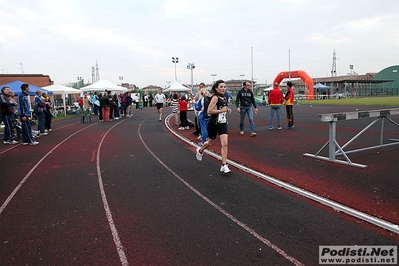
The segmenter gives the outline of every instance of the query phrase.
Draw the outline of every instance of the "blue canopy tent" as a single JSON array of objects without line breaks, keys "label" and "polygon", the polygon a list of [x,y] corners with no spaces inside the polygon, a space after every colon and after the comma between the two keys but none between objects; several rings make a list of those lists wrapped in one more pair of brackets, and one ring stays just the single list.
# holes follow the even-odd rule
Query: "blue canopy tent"
[{"label": "blue canopy tent", "polygon": [[324,85],[320,83],[317,83],[314,87],[314,89],[318,89],[321,90],[326,89],[327,90],[332,88],[329,86]]},{"label": "blue canopy tent", "polygon": [[[0,88],[4,87],[8,87],[13,91],[16,96],[20,94],[22,90],[21,87],[22,84],[26,83],[18,80],[14,81],[9,83],[0,85]],[[30,86],[29,87],[29,92],[28,94],[35,97],[37,89],[38,90],[42,90],[40,91],[45,92],[49,95],[53,95],[53,92],[31,84],[27,83]]]}]

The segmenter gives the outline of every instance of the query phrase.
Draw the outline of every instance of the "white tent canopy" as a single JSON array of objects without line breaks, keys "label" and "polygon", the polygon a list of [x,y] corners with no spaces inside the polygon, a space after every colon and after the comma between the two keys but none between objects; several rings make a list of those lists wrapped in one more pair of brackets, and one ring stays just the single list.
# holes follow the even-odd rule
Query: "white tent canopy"
[{"label": "white tent canopy", "polygon": [[99,81],[88,86],[79,89],[83,92],[92,91],[106,91],[104,90],[111,91],[126,91],[127,89],[127,88],[120,86],[111,82],[107,80],[99,80]]},{"label": "white tent canopy", "polygon": [[65,86],[57,84],[56,84],[48,86],[42,88],[53,92],[53,95],[62,95],[63,105],[64,109],[64,113],[66,116],[66,94],[81,94],[82,92],[80,90]]},{"label": "white tent canopy", "polygon": [[163,91],[164,92],[173,92],[186,91],[190,91],[191,89],[184,86],[179,82],[177,81],[175,81],[172,85]]},{"label": "white tent canopy", "polygon": [[53,92],[53,94],[81,94],[82,92],[80,90],[65,86],[57,84],[56,84],[48,86],[42,88]]}]

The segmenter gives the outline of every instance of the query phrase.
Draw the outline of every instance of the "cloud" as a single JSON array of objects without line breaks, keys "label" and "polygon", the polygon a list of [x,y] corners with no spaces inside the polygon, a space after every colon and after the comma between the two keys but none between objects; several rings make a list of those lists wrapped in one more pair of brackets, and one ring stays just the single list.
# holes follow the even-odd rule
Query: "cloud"
[{"label": "cloud", "polygon": [[10,1],[0,0],[1,10],[0,32],[1,68],[17,71],[21,61],[29,72],[48,74],[58,81],[66,83],[77,76],[91,77],[91,68],[98,59],[101,77],[118,83],[118,75],[123,75],[125,81],[139,82],[139,86],[164,83],[174,79],[174,66],[169,57],[178,56],[181,60],[177,66],[178,80],[190,83],[191,74],[186,68],[187,63],[195,63],[194,78],[206,82],[213,80],[209,73],[217,73],[219,77],[225,79],[236,78],[240,75],[251,76],[251,46],[254,50],[255,78],[259,80],[270,79],[288,66],[288,49],[290,49],[292,67],[302,68],[316,76],[323,76],[331,70],[333,49],[338,53],[338,69],[349,62],[357,66],[357,72],[362,73],[362,68],[377,71],[382,67],[398,62],[399,33],[397,29],[399,16],[393,7],[397,5],[397,0],[374,1],[366,0],[360,6],[357,2],[340,0],[320,3],[314,0],[293,0],[277,1],[261,0],[233,1],[156,0],[152,1],[142,0],[127,1],[121,0],[106,1],[48,0],[37,0],[33,6],[31,0],[20,0]]}]

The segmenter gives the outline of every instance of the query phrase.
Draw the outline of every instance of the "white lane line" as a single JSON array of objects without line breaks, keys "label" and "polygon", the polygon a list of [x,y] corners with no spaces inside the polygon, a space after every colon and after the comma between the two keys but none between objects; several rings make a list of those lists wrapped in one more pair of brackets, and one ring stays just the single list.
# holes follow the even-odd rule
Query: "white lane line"
[{"label": "white lane line", "polygon": [[[301,188],[282,181],[278,179],[244,166],[229,159],[228,158],[227,162],[235,167],[266,181],[285,189],[312,200],[326,206],[330,207],[336,211],[339,211],[351,216],[362,220],[377,226],[393,232],[399,235],[399,225],[390,222],[357,210],[342,204],[336,202],[332,200],[327,199],[316,194]],[[165,120],[165,124],[169,131],[177,137],[187,143],[195,147],[198,147],[198,145],[192,141],[182,136],[177,133],[171,128],[169,124],[169,120],[172,115],[171,113]],[[213,157],[221,161],[221,156],[208,150],[203,151]]]},{"label": "white lane line", "polygon": [[[6,148],[5,150],[1,151],[0,150],[0,155],[19,146],[23,144],[21,143],[14,145],[10,145],[10,148]],[[63,128],[68,127],[75,124],[76,124],[80,123],[79,122],[75,123],[63,126],[52,131],[56,131]]]},{"label": "white lane line", "polygon": [[90,127],[96,125],[94,124],[93,124],[78,131],[72,134],[62,141],[52,149],[37,162],[20,182],[13,191],[8,197],[5,201],[0,208],[0,214],[2,213],[9,203],[11,201],[18,191],[26,181],[31,175],[36,168],[56,149],[62,144],[75,135],[84,130],[85,130]]},{"label": "white lane line", "polygon": [[105,138],[110,131],[125,120],[122,120],[107,130],[103,135],[99,144],[98,149],[96,160],[97,173],[98,177],[98,183],[103,204],[106,215],[111,231],[116,248],[122,265],[126,266],[129,265],[126,255],[117,230],[112,216],[112,213],[109,206],[104,188],[102,179],[100,163],[100,156],[102,144]]},{"label": "white lane line", "polygon": [[[124,121],[122,121],[110,128],[103,136],[99,145],[97,157],[97,169],[98,179],[100,190],[101,195],[104,207],[108,221],[113,237],[114,242],[116,246],[118,254],[120,258],[122,265],[127,266],[129,265],[120,240],[115,226],[109,206],[106,197],[102,181],[101,175],[100,164],[99,159],[101,146],[104,139],[108,132],[114,127]],[[37,167],[56,149],[62,144],[75,135],[99,123],[95,123],[80,130],[72,134],[65,139],[57,145],[52,149],[37,162],[35,166],[31,168],[31,169],[28,173],[17,186],[2,205],[0,208],[0,215],[8,205],[10,201],[11,201],[18,191],[30,176]]]},{"label": "white lane line", "polygon": [[192,186],[176,173],[154,154],[146,144],[142,138],[140,130],[142,125],[145,120],[140,123],[138,130],[138,134],[141,141],[144,146],[151,155],[165,168],[175,177],[192,191],[209,204],[239,226],[248,232],[256,238],[275,251],[289,261],[298,266],[303,264],[296,259],[290,256],[283,250],[277,246],[267,239],[263,237],[255,231],[239,220],[222,208],[208,198]]}]

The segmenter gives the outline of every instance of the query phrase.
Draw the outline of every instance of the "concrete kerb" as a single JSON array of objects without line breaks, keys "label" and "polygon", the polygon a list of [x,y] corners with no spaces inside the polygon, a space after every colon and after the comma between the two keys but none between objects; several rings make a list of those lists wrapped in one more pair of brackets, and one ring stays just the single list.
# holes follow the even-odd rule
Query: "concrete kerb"
[{"label": "concrete kerb", "polygon": [[[256,177],[271,183],[277,186],[288,190],[299,195],[307,198],[338,211],[367,222],[395,233],[399,235],[399,225],[390,222],[373,216],[354,209],[344,205],[336,202],[317,195],[313,193],[280,180],[249,168],[229,159],[226,161],[231,165],[239,169]],[[169,121],[173,114],[169,114],[164,120],[165,121],[165,125],[170,132],[183,141],[190,145],[194,147],[199,147],[198,144],[181,135],[173,129],[170,125]],[[209,155],[221,161],[221,157],[219,154],[212,152],[208,150],[203,151]]]}]

